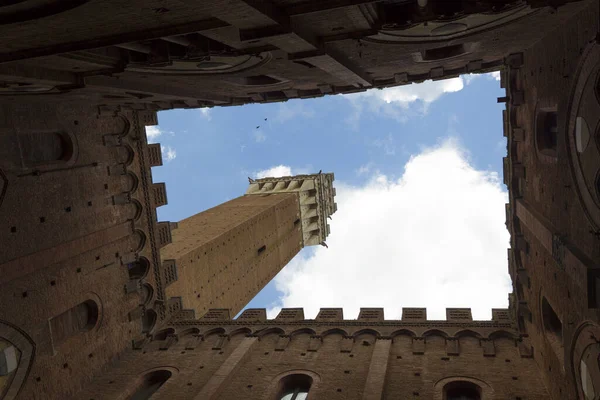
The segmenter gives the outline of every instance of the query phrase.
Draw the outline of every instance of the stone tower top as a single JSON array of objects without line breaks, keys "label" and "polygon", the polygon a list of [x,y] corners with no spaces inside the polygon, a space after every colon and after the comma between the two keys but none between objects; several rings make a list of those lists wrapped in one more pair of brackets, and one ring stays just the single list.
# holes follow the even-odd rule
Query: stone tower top
[{"label": "stone tower top", "polygon": [[270,177],[253,180],[252,179],[245,195],[261,195],[277,193],[297,193],[299,197],[300,209],[300,217],[298,222],[301,226],[303,234],[303,246],[322,244],[331,231],[326,219],[337,211],[337,204],[333,201],[337,191],[333,188],[334,173],[320,173],[316,174],[279,177],[275,178]]}]

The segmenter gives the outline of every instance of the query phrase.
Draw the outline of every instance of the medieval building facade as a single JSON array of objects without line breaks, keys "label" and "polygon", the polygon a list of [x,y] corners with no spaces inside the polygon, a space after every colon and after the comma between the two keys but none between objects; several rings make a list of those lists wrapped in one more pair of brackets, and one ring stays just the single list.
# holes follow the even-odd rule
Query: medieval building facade
[{"label": "medieval building facade", "polygon": [[[45,1],[25,0],[0,5],[0,378],[0,399],[303,399],[600,399],[600,66],[599,3],[595,0],[322,0],[207,0],[123,1],[109,0]],[[507,310],[492,310],[492,321],[473,321],[469,309],[448,309],[446,321],[428,321],[425,309],[404,309],[402,320],[385,320],[382,309],[362,309],[357,320],[344,319],[341,309],[322,309],[315,319],[305,319],[302,309],[283,309],[275,319],[268,319],[264,309],[248,309],[235,319],[235,314],[304,246],[321,244],[329,233],[326,217],[336,211],[332,173],[251,181],[246,195],[176,223],[157,221],[156,208],[167,203],[165,184],[152,181],[152,168],[162,165],[160,145],[147,145],[145,126],[157,124],[157,110],[240,105],[353,92],[500,69],[507,107],[502,117],[508,146],[503,175],[509,192],[505,223],[512,236],[507,265],[514,285]]]}]

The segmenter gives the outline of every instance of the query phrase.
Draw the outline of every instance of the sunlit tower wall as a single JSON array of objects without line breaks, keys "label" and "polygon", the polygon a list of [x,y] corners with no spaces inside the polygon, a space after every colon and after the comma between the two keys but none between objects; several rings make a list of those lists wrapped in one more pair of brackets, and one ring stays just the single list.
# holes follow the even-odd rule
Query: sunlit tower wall
[{"label": "sunlit tower wall", "polygon": [[320,173],[316,174],[274,178],[252,179],[245,195],[212,208],[178,222],[172,232],[172,242],[161,250],[164,269],[170,272],[172,283],[167,287],[168,307],[173,317],[189,318],[191,314],[202,315],[209,309],[223,308],[235,316],[303,247],[313,245],[326,245],[325,241],[330,231],[327,221],[336,210],[334,180],[334,173]]},{"label": "sunlit tower wall", "polygon": [[317,245],[323,243],[330,232],[330,228],[327,219],[337,211],[337,205],[334,201],[336,191],[333,185],[334,173],[320,173],[315,175],[300,175],[291,177],[269,178],[258,179],[251,183],[246,193],[248,195],[261,195],[274,194],[297,193],[299,200],[301,226],[304,246]]}]

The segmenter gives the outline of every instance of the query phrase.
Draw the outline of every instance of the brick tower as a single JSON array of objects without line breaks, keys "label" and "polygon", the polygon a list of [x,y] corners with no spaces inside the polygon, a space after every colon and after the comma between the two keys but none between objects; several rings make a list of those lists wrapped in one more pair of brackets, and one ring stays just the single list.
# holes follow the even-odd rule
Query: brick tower
[{"label": "brick tower", "polygon": [[337,208],[334,202],[333,173],[277,178],[266,178],[252,181],[245,195],[180,221],[172,232],[172,242],[161,251],[164,266],[177,278],[167,289],[170,310],[175,313],[180,309],[192,309],[199,314],[204,314],[209,308],[224,308],[235,316],[304,246],[321,244],[329,234],[327,219]]}]

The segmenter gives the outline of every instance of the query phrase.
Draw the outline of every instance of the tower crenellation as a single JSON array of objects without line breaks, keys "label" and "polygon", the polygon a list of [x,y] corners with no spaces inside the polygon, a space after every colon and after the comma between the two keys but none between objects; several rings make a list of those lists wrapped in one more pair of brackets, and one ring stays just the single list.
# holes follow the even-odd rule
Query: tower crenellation
[{"label": "tower crenellation", "polygon": [[317,245],[322,244],[330,233],[330,229],[327,219],[338,210],[334,198],[337,190],[333,187],[334,173],[322,173],[316,174],[279,177],[269,177],[252,180],[245,195],[265,195],[283,193],[297,193],[299,197],[301,227],[304,246]]}]

